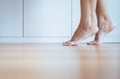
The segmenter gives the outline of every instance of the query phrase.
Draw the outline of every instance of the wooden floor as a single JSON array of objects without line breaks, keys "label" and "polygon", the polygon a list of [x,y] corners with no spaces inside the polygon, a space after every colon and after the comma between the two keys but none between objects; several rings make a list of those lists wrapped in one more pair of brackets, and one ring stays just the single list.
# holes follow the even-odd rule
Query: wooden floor
[{"label": "wooden floor", "polygon": [[77,47],[65,47],[59,44],[0,44],[0,79],[120,79],[120,44],[105,44],[97,46],[92,46],[84,45],[84,44]]}]

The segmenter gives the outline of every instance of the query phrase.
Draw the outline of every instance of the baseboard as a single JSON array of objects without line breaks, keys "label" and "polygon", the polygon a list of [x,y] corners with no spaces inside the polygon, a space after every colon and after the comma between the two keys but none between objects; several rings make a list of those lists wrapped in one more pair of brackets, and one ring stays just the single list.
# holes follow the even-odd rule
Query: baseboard
[{"label": "baseboard", "polygon": [[[10,38],[6,37],[8,38],[3,37],[5,38],[0,38],[0,43],[60,43],[66,41],[70,39],[70,37],[63,37],[49,38],[43,38],[29,37],[24,37],[26,38],[19,37],[13,38],[15,37]],[[120,37],[116,36],[107,36],[104,40],[103,42],[106,43],[119,43],[120,41]],[[95,38],[92,37],[88,39],[87,38],[84,42],[83,40],[83,44],[85,42],[91,41]]]}]

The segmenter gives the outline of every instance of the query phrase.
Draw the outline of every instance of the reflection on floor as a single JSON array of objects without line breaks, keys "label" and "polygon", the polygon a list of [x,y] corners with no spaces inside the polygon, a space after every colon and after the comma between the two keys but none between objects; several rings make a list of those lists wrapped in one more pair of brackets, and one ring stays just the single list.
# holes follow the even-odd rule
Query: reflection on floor
[{"label": "reflection on floor", "polygon": [[0,79],[120,79],[120,44],[107,44],[95,46],[81,45],[77,47],[66,47],[62,46],[59,44],[8,44],[0,44]]}]

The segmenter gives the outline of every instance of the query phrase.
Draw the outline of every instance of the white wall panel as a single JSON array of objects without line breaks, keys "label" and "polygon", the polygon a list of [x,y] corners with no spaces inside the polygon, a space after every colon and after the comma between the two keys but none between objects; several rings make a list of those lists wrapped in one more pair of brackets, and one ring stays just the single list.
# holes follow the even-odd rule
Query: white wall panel
[{"label": "white wall panel", "polygon": [[3,37],[16,36],[14,37],[18,36],[22,36],[22,0],[0,0],[0,37]]},{"label": "white wall panel", "polygon": [[67,37],[71,35],[71,0],[25,0],[24,3],[24,9],[25,7],[24,12],[25,13],[24,15],[25,19],[24,17],[24,24],[25,30],[24,28],[25,37]]}]

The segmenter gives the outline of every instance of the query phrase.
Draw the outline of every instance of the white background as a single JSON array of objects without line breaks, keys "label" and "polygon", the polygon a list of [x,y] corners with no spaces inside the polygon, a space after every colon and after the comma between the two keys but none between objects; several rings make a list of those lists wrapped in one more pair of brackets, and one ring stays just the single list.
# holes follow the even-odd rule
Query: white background
[{"label": "white background", "polygon": [[[77,27],[78,24],[80,19],[80,0],[0,0],[0,43],[59,43],[65,41],[67,41],[72,35]],[[110,15],[112,19],[116,24],[116,26],[115,30],[108,35],[107,36],[104,41],[105,42],[120,42],[120,33],[119,35],[120,27],[120,22],[119,24],[120,18],[120,8],[119,10],[120,4],[119,6],[120,0],[108,0],[108,7]],[[89,41],[93,39],[93,37],[90,38],[84,41]]]}]

